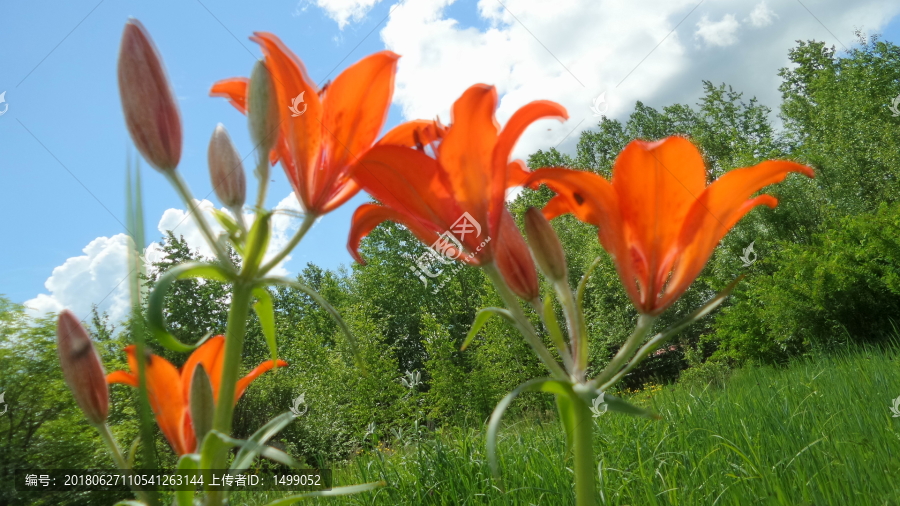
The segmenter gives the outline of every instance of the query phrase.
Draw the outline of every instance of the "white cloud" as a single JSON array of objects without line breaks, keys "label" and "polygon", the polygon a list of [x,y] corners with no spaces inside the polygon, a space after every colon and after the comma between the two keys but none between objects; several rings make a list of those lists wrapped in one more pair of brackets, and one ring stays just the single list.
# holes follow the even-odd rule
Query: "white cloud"
[{"label": "white cloud", "polygon": [[324,10],[327,15],[336,22],[341,30],[351,21],[357,22],[364,18],[371,8],[382,0],[301,0],[296,10],[306,10],[306,5],[313,4]]},{"label": "white cloud", "polygon": [[82,319],[89,315],[92,304],[102,302],[101,309],[109,311],[111,319],[116,322],[126,315],[129,305],[129,286],[127,278],[127,253],[130,240],[125,234],[118,234],[112,237],[99,237],[91,242],[81,251],[85,254],[67,259],[61,266],[56,267],[44,285],[50,294],[39,294],[36,298],[26,301],[25,305],[31,315],[38,316],[59,311],[67,307]]},{"label": "white cloud", "polygon": [[[626,120],[636,99],[655,107],[677,103],[694,104],[701,95],[703,79],[729,84],[775,109],[780,102],[778,68],[790,65],[786,55],[796,40],[817,39],[841,47],[825,28],[799,4],[786,4],[780,8],[781,22],[758,28],[753,38],[736,43],[740,24],[732,12],[750,13],[759,8],[759,0],[738,0],[726,3],[705,3],[695,10],[696,0],[646,0],[638,10],[626,2],[598,2],[594,0],[505,0],[502,5],[495,0],[480,0],[470,16],[479,18],[487,28],[475,28],[469,19],[465,25],[448,16],[447,9],[455,0],[417,0],[391,4],[394,9],[380,35],[387,48],[401,54],[394,98],[405,119],[440,117],[447,124],[451,104],[469,85],[479,82],[496,85],[501,98],[497,116],[502,125],[516,109],[533,100],[546,99],[559,102],[568,108],[571,119],[565,124],[548,121],[529,127],[514,153],[519,158],[562,142],[559,149],[572,154],[580,132],[597,126],[591,108],[594,98],[605,91],[609,117]],[[865,26],[877,31],[900,12],[900,4],[883,0],[824,0],[811,9],[831,32],[850,41],[855,27]],[[716,52],[705,49],[705,44],[726,46]],[[698,46],[692,43],[696,35],[704,41]]]},{"label": "white cloud", "polygon": [[[98,304],[101,311],[108,311],[112,322],[118,322],[129,313],[130,300],[127,261],[127,253],[130,240],[125,234],[118,234],[110,238],[100,237],[90,242],[83,250],[83,255],[68,258],[61,266],[55,268],[44,285],[49,293],[42,293],[24,303],[30,314],[36,316],[52,313],[68,308],[81,318],[88,317],[93,304]],[[207,244],[194,217],[188,215],[184,210],[171,208],[164,212],[157,227],[161,235],[172,229],[176,237],[183,236],[189,247],[207,257],[213,257],[212,250]],[[272,235],[265,260],[270,259],[287,244],[300,221],[293,215],[277,212],[272,219]],[[214,204],[207,200],[197,201],[197,205],[216,235],[224,230],[213,217]],[[148,265],[158,261],[162,256],[161,244],[154,242],[145,250],[145,258]],[[276,209],[285,209],[300,212],[300,204],[292,192],[279,203]],[[288,256],[269,272],[274,275],[283,276],[289,274],[284,266],[291,256]],[[254,214],[244,214],[248,227],[254,218]]]},{"label": "white cloud", "polygon": [[762,1],[756,5],[750,15],[750,21],[753,26],[759,28],[767,26],[774,22],[774,18],[778,17],[776,13],[767,6],[765,1]]},{"label": "white cloud", "polygon": [[701,39],[709,46],[715,46],[726,47],[737,43],[738,39],[736,33],[740,24],[732,14],[727,14],[719,21],[714,22],[709,20],[708,16],[704,15],[700,22],[697,23],[697,29],[694,36]]}]

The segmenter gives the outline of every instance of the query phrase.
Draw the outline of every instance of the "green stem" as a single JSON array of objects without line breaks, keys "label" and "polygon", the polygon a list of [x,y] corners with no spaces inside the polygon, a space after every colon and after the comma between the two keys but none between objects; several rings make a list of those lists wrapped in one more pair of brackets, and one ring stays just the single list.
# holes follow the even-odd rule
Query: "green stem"
[{"label": "green stem", "polygon": [[257,158],[257,164],[256,173],[259,183],[256,207],[257,209],[261,209],[264,207],[269,179],[269,167],[268,150],[264,151],[259,151],[259,155]]},{"label": "green stem", "polygon": [[583,382],[587,363],[587,356],[588,350],[586,346],[587,340],[583,334],[581,313],[578,308],[574,294],[566,280],[562,280],[554,283],[565,316],[574,366],[572,373],[572,379],[576,382]]},{"label": "green stem", "polygon": [[297,232],[286,246],[274,257],[260,268],[259,273],[260,277],[264,275],[286,257],[302,239],[315,222],[318,216],[313,214],[307,214],[305,215],[300,227]]},{"label": "green stem", "polygon": [[574,477],[577,506],[595,506],[595,465],[593,455],[593,437],[592,433],[593,427],[592,413],[584,400],[580,398],[574,398],[573,403],[575,418],[573,439],[574,447]]},{"label": "green stem", "polygon": [[170,171],[165,173],[170,182],[174,187],[184,202],[190,213],[194,215],[199,227],[205,238],[224,266],[229,264],[229,257],[221,247],[198,206],[194,203],[194,199],[180,173],[176,171]]},{"label": "green stem", "polygon": [[488,275],[515,320],[517,328],[540,359],[557,379],[567,380],[570,378],[545,346],[521,308],[518,298],[512,292],[507,285],[502,276],[493,263],[487,263],[481,267]]},{"label": "green stem", "polygon": [[[233,282],[232,299],[227,322],[224,357],[213,423],[213,428],[224,434],[231,434],[236,386],[241,366],[242,353],[251,296],[252,286],[242,279]],[[211,459],[213,469],[226,469],[228,452],[220,448],[218,454]],[[224,504],[226,492],[209,491],[207,497],[207,504],[212,505]]]},{"label": "green stem", "polygon": [[109,449],[113,459],[117,467],[122,470],[128,470],[130,468],[109,428],[107,424],[103,423],[104,424],[96,425],[96,427],[102,439]]},{"label": "green stem", "polygon": [[[122,470],[129,470],[131,469],[123,455],[115,439],[106,423],[103,423],[95,426],[104,442],[108,448],[117,467]],[[142,501],[147,504],[150,504],[150,500],[145,492],[141,491],[135,491],[136,496]]]}]

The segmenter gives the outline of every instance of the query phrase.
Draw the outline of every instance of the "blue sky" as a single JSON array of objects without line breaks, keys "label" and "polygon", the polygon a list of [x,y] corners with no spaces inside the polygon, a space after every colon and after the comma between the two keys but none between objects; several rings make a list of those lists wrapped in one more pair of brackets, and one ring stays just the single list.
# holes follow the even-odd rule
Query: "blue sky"
[{"label": "blue sky", "polygon": [[[86,254],[81,251],[99,238],[111,238],[124,231],[124,164],[129,153],[136,154],[125,129],[118,95],[115,64],[123,24],[131,16],[138,18],[151,34],[164,59],[180,108],[185,133],[180,170],[198,198],[213,199],[206,166],[206,145],[217,122],[225,124],[242,155],[251,152],[245,118],[222,99],[208,97],[209,86],[218,79],[248,75],[260,50],[247,38],[255,31],[273,31],[304,61],[312,79],[322,83],[367,54],[387,48],[402,54],[397,89],[387,128],[412,117],[440,117],[449,121],[448,107],[466,86],[479,81],[497,85],[502,98],[497,117],[503,122],[514,109],[534,99],[555,99],[568,107],[572,118],[564,125],[540,122],[522,140],[516,156],[554,145],[571,150],[578,132],[597,123],[589,109],[592,97],[606,91],[610,117],[625,117],[636,98],[654,106],[696,100],[702,79],[729,83],[777,109],[777,69],[787,64],[786,53],[796,39],[816,38],[840,47],[854,43],[853,28],[880,33],[896,43],[900,38],[899,7],[876,1],[860,1],[851,6],[836,0],[804,2],[815,17],[796,2],[665,2],[657,0],[636,11],[630,2],[563,0],[549,4],[536,0],[412,0],[404,4],[378,0],[297,0],[245,3],[204,0],[145,2],[96,0],[65,2],[30,1],[5,4],[0,39],[0,87],[9,109],[0,117],[2,146],[0,200],[7,246],[0,251],[0,293],[21,304],[42,293],[58,307],[71,307],[81,313],[112,291],[121,275],[115,261],[99,257],[54,275],[54,269]],[[344,247],[351,214],[368,197],[361,195],[320,221],[284,268],[294,274],[308,261],[331,269],[352,262]],[[164,179],[144,164],[144,201],[148,241],[158,240],[157,224],[166,211],[184,208]],[[292,190],[277,167],[267,205],[277,206]]]}]

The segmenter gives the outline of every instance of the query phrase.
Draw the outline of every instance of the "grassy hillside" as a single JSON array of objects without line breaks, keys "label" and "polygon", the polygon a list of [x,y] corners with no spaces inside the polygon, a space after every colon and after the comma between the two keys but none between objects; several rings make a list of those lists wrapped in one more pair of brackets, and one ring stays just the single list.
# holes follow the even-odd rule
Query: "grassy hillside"
[{"label": "grassy hillside", "polygon": [[[629,395],[633,402],[655,409],[664,419],[656,422],[607,413],[596,419],[600,430],[595,442],[600,464],[599,469],[603,505],[735,505],[758,504],[810,505],[900,505],[900,418],[892,418],[891,401],[900,395],[900,364],[897,351],[869,350],[796,362],[785,368],[748,368],[737,372],[720,386],[679,385],[649,388]],[[506,504],[571,504],[571,471],[561,471],[563,436],[549,416],[510,422],[503,431],[500,446],[503,470],[502,483],[491,483],[482,430],[438,434],[415,443],[408,434],[360,453],[347,467],[336,470],[336,481],[342,485],[384,479],[389,485],[377,492],[327,501],[331,504],[418,505]],[[237,504],[262,504],[272,497],[235,497]]]}]

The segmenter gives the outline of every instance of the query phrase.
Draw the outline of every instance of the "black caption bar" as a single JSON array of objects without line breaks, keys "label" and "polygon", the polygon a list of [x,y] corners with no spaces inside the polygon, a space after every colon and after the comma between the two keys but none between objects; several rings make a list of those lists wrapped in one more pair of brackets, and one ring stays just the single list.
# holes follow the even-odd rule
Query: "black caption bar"
[{"label": "black caption bar", "polygon": [[15,490],[20,491],[67,491],[71,492],[90,491],[181,491],[185,490],[244,491],[319,491],[330,490],[332,486],[332,469],[321,469],[292,470],[285,472],[250,472],[242,473],[226,470],[145,470],[79,469],[75,470],[61,469],[42,470],[36,469],[15,469]]}]

